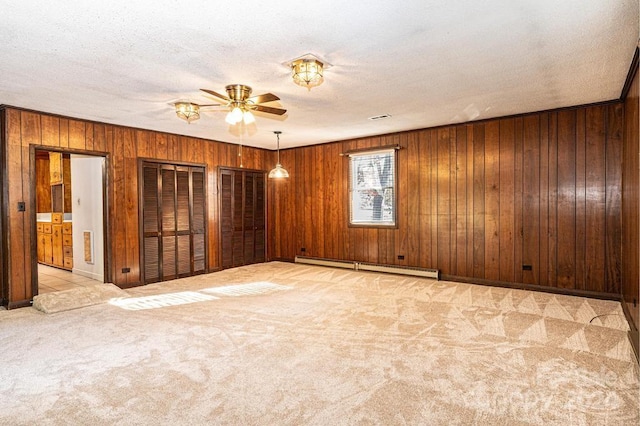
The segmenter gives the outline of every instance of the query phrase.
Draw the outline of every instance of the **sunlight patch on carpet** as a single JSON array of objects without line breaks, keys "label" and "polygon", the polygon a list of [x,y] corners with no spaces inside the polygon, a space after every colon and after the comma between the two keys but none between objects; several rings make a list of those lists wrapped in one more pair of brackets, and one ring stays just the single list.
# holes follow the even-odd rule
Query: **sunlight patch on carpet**
[{"label": "sunlight patch on carpet", "polygon": [[237,297],[238,296],[256,295],[269,293],[271,292],[289,290],[294,287],[280,285],[267,282],[256,282],[245,284],[224,286],[220,287],[214,287],[201,290],[206,293],[210,293],[220,295]]},{"label": "sunlight patch on carpet", "polygon": [[131,298],[123,298],[113,299],[108,303],[127,310],[139,310],[154,309],[172,306],[182,305],[218,299],[218,297],[208,295],[192,291],[185,291],[183,292],[171,293]]}]

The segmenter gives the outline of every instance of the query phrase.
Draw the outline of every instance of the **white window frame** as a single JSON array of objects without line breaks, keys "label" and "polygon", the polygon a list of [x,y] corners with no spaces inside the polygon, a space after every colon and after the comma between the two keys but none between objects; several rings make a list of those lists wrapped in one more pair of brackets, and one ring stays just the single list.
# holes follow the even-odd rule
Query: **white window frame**
[{"label": "white window frame", "polygon": [[[360,151],[353,151],[347,154],[349,158],[349,227],[370,227],[397,228],[397,146]],[[381,182],[382,167],[391,167],[390,171],[386,170],[387,180]],[[381,157],[388,157],[384,163],[374,162],[367,163],[372,157],[377,160]],[[374,203],[379,203],[378,219],[373,216],[376,215]],[[382,197],[381,201],[375,200],[378,196]],[[372,210],[369,216],[368,210]]]}]

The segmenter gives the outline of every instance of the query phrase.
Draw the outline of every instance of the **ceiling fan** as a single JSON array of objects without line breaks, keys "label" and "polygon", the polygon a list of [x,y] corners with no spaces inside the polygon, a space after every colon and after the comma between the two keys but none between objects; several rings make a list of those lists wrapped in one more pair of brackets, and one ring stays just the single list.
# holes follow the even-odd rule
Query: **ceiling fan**
[{"label": "ceiling fan", "polygon": [[240,84],[232,84],[225,87],[227,96],[218,93],[212,90],[206,89],[199,89],[225,102],[214,104],[198,104],[191,102],[180,101],[175,103],[176,112],[179,118],[183,119],[189,123],[199,119],[199,109],[203,107],[225,106],[230,110],[225,120],[228,124],[233,125],[243,122],[248,125],[256,121],[251,111],[257,111],[270,114],[281,115],[285,114],[287,110],[261,104],[281,100],[276,95],[269,93],[255,96],[251,96],[252,89],[248,86]]},{"label": "ceiling fan", "polygon": [[229,124],[234,125],[241,121],[246,124],[250,124],[256,120],[251,111],[257,111],[270,114],[281,115],[286,113],[285,109],[262,105],[264,103],[280,100],[279,97],[271,93],[264,94],[255,96],[251,96],[252,91],[251,87],[240,84],[234,84],[225,86],[227,96],[218,93],[212,90],[206,89],[199,89],[225,102],[226,103],[217,105],[231,108],[225,120]]}]

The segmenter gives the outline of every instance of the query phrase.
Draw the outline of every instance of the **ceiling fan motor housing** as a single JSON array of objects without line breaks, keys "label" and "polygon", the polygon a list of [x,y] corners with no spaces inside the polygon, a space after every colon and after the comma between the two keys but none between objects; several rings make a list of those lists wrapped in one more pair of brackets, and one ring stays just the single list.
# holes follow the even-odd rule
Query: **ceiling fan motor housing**
[{"label": "ceiling fan motor housing", "polygon": [[242,102],[249,98],[252,91],[252,88],[248,86],[240,84],[233,84],[231,85],[227,85],[225,88],[230,99],[234,100],[232,101]]}]

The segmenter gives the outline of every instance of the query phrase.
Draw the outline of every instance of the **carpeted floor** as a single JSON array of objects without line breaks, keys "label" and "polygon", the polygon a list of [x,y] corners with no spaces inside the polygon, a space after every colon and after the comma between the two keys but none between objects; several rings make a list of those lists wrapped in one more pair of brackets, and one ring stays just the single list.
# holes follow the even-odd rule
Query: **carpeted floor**
[{"label": "carpeted floor", "polygon": [[639,370],[626,336],[627,326],[619,303],[615,302],[311,266],[272,262],[131,289],[107,303],[47,314],[32,308],[0,312],[0,424],[23,425],[145,425],[149,424],[328,425],[358,424],[495,425],[537,424],[552,425],[630,425],[639,423]]}]

